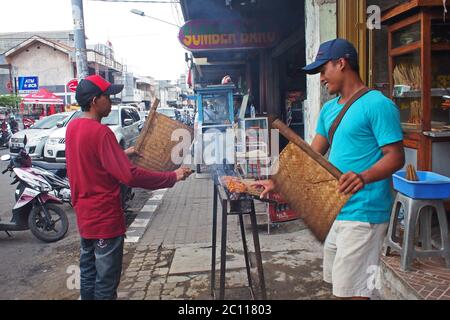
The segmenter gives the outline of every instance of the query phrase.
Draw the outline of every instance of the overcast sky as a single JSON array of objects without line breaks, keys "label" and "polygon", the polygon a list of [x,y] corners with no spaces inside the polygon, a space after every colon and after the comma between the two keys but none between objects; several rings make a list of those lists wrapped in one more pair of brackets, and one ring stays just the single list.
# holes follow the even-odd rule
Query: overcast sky
[{"label": "overcast sky", "polygon": [[[128,65],[130,70],[138,75],[170,80],[178,79],[181,74],[186,72],[186,64],[184,60],[184,51],[178,40],[178,28],[155,20],[130,13],[133,8],[143,11],[147,15],[179,25],[183,23],[181,9],[178,4],[129,3],[116,3],[88,0],[83,0],[84,8],[85,29],[89,44],[111,42],[115,52],[116,60]],[[0,32],[69,30],[73,29],[73,23],[71,5],[71,0],[0,0]]]}]

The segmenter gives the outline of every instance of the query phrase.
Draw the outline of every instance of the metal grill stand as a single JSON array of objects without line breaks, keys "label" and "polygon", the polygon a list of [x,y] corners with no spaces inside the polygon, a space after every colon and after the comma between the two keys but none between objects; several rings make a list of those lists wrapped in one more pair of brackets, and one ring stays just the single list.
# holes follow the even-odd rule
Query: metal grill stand
[{"label": "metal grill stand", "polygon": [[219,300],[224,300],[225,296],[226,253],[227,237],[227,219],[229,215],[238,215],[241,232],[249,289],[253,300],[256,300],[251,277],[250,265],[243,218],[243,214],[249,214],[250,216],[256,259],[256,264],[260,285],[262,300],[266,300],[267,298],[261,253],[257,225],[255,208],[253,199],[249,197],[245,197],[238,200],[231,200],[229,196],[222,185],[214,180],[213,213],[212,238],[211,282],[211,295],[216,299],[215,290],[216,253],[217,233],[217,220],[218,202],[220,201],[222,209],[222,224],[220,266],[220,277]]}]

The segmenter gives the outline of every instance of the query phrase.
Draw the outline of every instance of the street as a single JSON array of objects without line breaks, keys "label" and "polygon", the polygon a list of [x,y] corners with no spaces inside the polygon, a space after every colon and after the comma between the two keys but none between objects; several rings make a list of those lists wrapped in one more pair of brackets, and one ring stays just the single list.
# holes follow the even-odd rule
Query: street
[{"label": "street", "polygon": [[[79,295],[78,284],[79,235],[77,230],[74,210],[68,205],[62,206],[68,215],[69,223],[69,231],[63,239],[55,243],[44,243],[34,237],[31,231],[11,232],[11,238],[4,232],[0,232],[0,255],[2,259],[0,266],[0,281],[2,289],[0,293],[0,300],[23,299],[77,299]],[[1,192],[0,197],[0,217],[2,221],[11,221],[11,210],[14,204],[14,194],[15,186],[10,186],[11,180],[9,174],[0,175]],[[148,192],[138,190],[131,206],[138,208],[148,199]],[[0,172],[6,168],[8,162],[0,162]],[[8,153],[8,149],[0,149],[0,156]]]},{"label": "street", "polygon": [[[2,259],[0,266],[0,280],[2,287],[0,294],[0,299],[76,299],[78,295],[78,290],[68,290],[66,283],[69,276],[67,270],[72,270],[71,266],[77,266],[79,245],[74,212],[68,205],[63,205],[69,219],[69,230],[65,238],[58,242],[49,244],[42,242],[33,236],[31,231],[11,232],[11,238],[4,232],[0,232],[0,255]],[[9,221],[11,217],[11,210],[14,204],[14,192],[16,185],[10,186],[11,179],[8,173],[0,176],[0,183],[2,190],[0,197],[0,217],[2,221]],[[8,162],[1,162],[0,167],[1,172],[6,168]],[[0,155],[8,154],[8,149],[0,150]]]}]

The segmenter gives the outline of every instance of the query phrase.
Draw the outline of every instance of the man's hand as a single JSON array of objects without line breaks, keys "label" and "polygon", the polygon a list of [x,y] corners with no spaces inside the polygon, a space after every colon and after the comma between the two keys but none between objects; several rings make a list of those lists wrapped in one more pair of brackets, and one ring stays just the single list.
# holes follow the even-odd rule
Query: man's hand
[{"label": "man's hand", "polygon": [[140,153],[136,150],[135,150],[134,146],[133,146],[129,148],[125,150],[124,149],[125,154],[129,157],[135,156],[142,157],[142,154]]},{"label": "man's hand", "polygon": [[259,187],[260,186],[264,187],[264,191],[261,193],[260,198],[263,199],[271,192],[275,190],[275,183],[271,180],[260,180],[262,181],[258,181],[251,183],[251,186]]},{"label": "man's hand", "polygon": [[186,180],[193,172],[190,168],[180,168],[174,171],[176,173],[177,181],[177,182]]},{"label": "man's hand", "polygon": [[349,172],[349,173],[342,175],[339,181],[339,191],[340,193],[349,194],[354,194],[363,189],[365,185],[365,182],[362,176],[353,172]]}]

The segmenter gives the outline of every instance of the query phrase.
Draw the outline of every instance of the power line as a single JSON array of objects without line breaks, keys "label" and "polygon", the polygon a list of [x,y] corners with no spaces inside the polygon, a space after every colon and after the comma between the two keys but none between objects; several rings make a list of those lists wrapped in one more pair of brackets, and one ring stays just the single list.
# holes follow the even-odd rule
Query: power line
[{"label": "power line", "polygon": [[175,6],[177,5],[175,4],[171,4],[171,11],[173,19],[175,20],[178,25],[181,25],[179,20],[178,19],[174,10],[176,10]]}]

